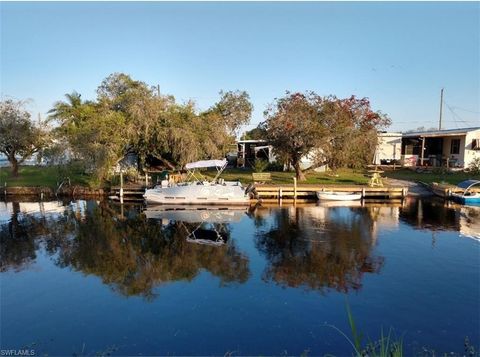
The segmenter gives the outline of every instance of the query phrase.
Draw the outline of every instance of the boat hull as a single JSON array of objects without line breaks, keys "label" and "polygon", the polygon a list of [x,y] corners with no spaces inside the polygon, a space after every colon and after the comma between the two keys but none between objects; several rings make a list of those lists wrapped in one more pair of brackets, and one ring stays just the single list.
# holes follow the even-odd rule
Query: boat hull
[{"label": "boat hull", "polygon": [[322,201],[351,201],[360,200],[362,196],[360,193],[340,192],[339,192],[317,191],[317,198]]},{"label": "boat hull", "polygon": [[480,204],[480,195],[479,193],[475,193],[475,194],[467,196],[465,196],[462,194],[452,194],[452,198],[456,201],[463,204]]},{"label": "boat hull", "polygon": [[147,203],[162,204],[187,205],[246,205],[251,202],[245,191],[239,183],[213,184],[193,184],[178,185],[170,187],[162,187],[146,190],[144,197]]}]

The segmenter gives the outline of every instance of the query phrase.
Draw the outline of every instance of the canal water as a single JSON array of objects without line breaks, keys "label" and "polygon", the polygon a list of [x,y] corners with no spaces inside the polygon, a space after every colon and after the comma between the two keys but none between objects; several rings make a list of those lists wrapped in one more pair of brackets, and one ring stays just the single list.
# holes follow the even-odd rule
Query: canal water
[{"label": "canal water", "polygon": [[105,201],[39,202],[0,202],[0,270],[1,304],[0,317],[0,349],[33,349],[37,355],[86,355],[107,354],[130,355],[323,355],[350,356],[353,350],[347,338],[352,338],[347,311],[351,310],[357,328],[362,334],[364,343],[380,339],[381,333],[402,341],[405,355],[436,351],[436,355],[449,352],[463,353],[466,337],[478,350],[480,339],[480,207],[455,206],[440,200],[408,200],[395,203],[354,203],[348,206],[309,204],[290,206],[272,206],[233,210],[176,210],[171,207],[120,206]]}]

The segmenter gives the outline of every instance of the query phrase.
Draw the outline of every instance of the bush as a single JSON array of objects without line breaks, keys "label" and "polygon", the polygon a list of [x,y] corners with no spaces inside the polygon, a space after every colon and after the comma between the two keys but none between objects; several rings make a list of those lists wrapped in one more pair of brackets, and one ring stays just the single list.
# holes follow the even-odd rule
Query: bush
[{"label": "bush", "polygon": [[281,163],[277,162],[273,162],[268,164],[267,169],[269,171],[273,171],[280,172],[284,171],[284,165]]},{"label": "bush", "polygon": [[255,160],[253,169],[254,169],[255,172],[260,173],[258,172],[263,172],[269,166],[269,162],[266,160],[262,160],[259,159]]},{"label": "bush", "polygon": [[470,172],[476,175],[480,174],[480,157],[477,157],[471,162],[468,168]]}]

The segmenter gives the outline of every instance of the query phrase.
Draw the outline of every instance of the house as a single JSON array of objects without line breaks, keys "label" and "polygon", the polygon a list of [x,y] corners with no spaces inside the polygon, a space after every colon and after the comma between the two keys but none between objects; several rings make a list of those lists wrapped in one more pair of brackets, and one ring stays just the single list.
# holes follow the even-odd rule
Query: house
[{"label": "house", "polygon": [[468,167],[476,158],[480,158],[480,127],[465,128],[403,133],[401,147],[401,158],[404,166],[422,166],[460,168]]},{"label": "house", "polygon": [[398,132],[378,132],[378,142],[374,157],[374,165],[381,165],[396,164],[400,165],[401,154],[402,140],[402,133]]},{"label": "house", "polygon": [[237,141],[237,167],[250,167],[254,166],[255,159],[266,160],[270,163],[275,162],[275,157],[272,146],[268,144],[266,140],[258,140],[241,140]]}]

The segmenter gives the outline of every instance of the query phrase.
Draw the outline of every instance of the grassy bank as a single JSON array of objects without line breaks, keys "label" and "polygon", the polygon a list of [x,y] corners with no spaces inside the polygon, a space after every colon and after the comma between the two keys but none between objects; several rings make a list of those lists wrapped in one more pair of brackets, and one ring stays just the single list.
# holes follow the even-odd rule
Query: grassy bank
[{"label": "grassy bank", "polygon": [[[57,188],[57,183],[64,174],[59,167],[53,166],[21,166],[19,172],[19,177],[15,178],[11,176],[11,169],[7,167],[0,168],[0,187],[6,182],[8,186],[31,187],[39,186]],[[305,173],[307,180],[298,183],[314,184],[349,185],[364,185],[368,183],[369,178],[366,171],[361,170],[343,169],[339,169],[336,176],[329,173],[318,173],[311,171]],[[412,181],[420,181],[428,183],[435,182],[443,182],[453,184],[460,182],[467,179],[480,179],[480,175],[467,174],[462,172],[456,173],[420,173],[407,169],[399,169],[394,171],[385,171],[384,176],[389,178]],[[243,169],[226,169],[222,175],[225,180],[232,181],[238,180],[244,184],[252,183],[252,171]],[[295,176],[295,172],[271,172],[272,180],[271,184],[292,184]],[[73,185],[77,185],[91,187],[91,178],[79,171],[69,171],[69,176]],[[202,173],[209,177],[215,177],[216,171],[207,171]]]},{"label": "grassy bank", "polygon": [[471,173],[457,172],[454,173],[450,172],[446,172],[444,173],[436,171],[419,173],[409,169],[398,169],[394,171],[385,171],[384,176],[390,178],[411,181],[430,183],[434,182],[441,183],[447,183],[455,185],[462,181],[470,179],[475,179],[480,180],[480,175],[475,175]]},{"label": "grassy bank", "polygon": [[[8,186],[29,187],[47,187],[56,188],[58,182],[62,176],[61,171],[57,166],[21,166],[19,169],[19,177],[12,177],[10,167],[4,167],[0,168],[0,186],[3,186],[6,181]],[[89,177],[79,172],[70,172],[69,176],[72,184],[76,185],[89,186]]]},{"label": "grassy bank", "polygon": [[[329,184],[344,185],[367,184],[369,179],[362,170],[340,169],[337,173],[338,176],[334,176],[330,173],[317,173],[313,171],[305,173],[307,180],[299,183],[314,184]],[[221,177],[229,181],[233,181],[238,180],[243,183],[247,184],[252,182],[252,171],[243,169],[226,169]],[[295,172],[271,172],[272,180],[272,184],[292,184],[295,176]],[[216,173],[208,171],[207,175],[211,177]]]}]

